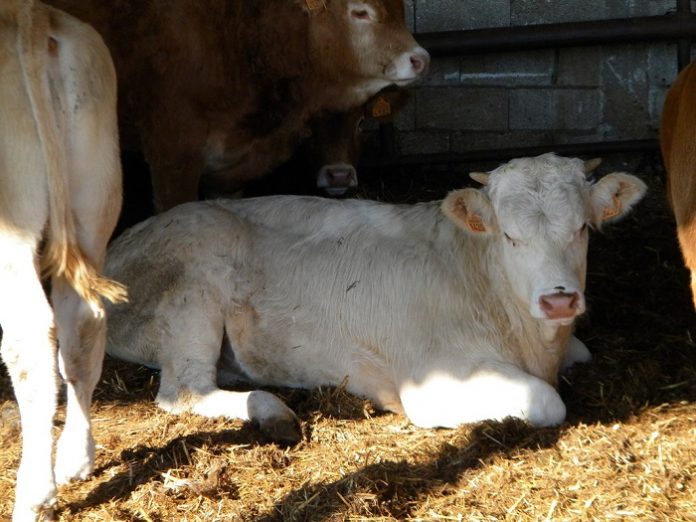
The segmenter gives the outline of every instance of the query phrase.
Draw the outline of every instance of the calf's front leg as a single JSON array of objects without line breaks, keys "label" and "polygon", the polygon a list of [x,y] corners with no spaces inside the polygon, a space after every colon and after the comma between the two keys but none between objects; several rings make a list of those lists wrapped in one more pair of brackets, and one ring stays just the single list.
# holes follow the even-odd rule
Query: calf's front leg
[{"label": "calf's front leg", "polygon": [[440,365],[437,370],[425,371],[403,383],[400,389],[401,400],[406,414],[413,423],[421,427],[445,427],[452,428],[462,424],[489,420],[501,420],[507,417],[516,417],[539,427],[558,425],[564,420],[566,412],[565,405],[556,390],[546,382],[525,372],[511,364],[494,361],[477,365],[468,372],[458,371],[456,376],[447,365]]},{"label": "calf's front leg", "polygon": [[187,411],[209,417],[226,417],[251,421],[259,427],[260,431],[273,440],[286,443],[296,443],[301,437],[299,421],[293,411],[273,394],[259,390],[248,392],[227,391],[219,388],[217,380],[217,365],[220,355],[222,341],[223,317],[216,317],[201,302],[195,303],[196,296],[192,295],[189,301],[191,307],[186,315],[170,323],[170,336],[163,340],[157,361],[162,370],[157,402],[160,407],[172,413]]}]

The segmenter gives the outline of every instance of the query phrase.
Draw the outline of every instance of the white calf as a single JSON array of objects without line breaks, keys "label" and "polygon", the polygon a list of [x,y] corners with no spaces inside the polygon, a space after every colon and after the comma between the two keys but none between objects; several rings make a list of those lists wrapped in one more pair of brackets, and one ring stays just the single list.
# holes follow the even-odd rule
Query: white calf
[{"label": "white calf", "polygon": [[[92,393],[100,374],[105,341],[104,314],[99,295],[118,301],[125,297],[123,287],[99,276],[107,243],[120,211],[121,185],[117,137],[115,75],[108,51],[95,31],[65,14],[38,2],[23,0],[2,0],[0,7],[0,323],[3,329],[2,356],[10,374],[21,415],[23,446],[17,481],[13,521],[33,521],[49,511],[55,496],[55,483],[84,477],[92,470],[94,455],[89,416]],[[52,424],[58,389],[58,366],[67,386],[67,411],[64,429],[58,443],[54,473],[52,462]],[[39,274],[39,264],[52,283],[51,298],[55,315],[45,296]]]},{"label": "white calf", "polygon": [[130,229],[110,247],[104,272],[130,285],[131,302],[112,311],[106,351],[117,357],[162,369],[158,401],[164,409],[253,419],[274,436],[282,425],[284,435],[292,435],[293,413],[271,395],[255,392],[243,394],[220,390],[217,386],[245,380],[262,385],[305,387],[340,384],[347,376],[347,390],[371,398],[378,407],[406,414],[416,425],[453,427],[461,423],[515,416],[541,426],[561,423],[566,408],[554,388],[560,368],[590,357],[583,344],[571,336],[574,318],[585,310],[584,294],[588,229],[619,219],[642,197],[646,186],[634,176],[614,172],[593,185],[587,181],[584,162],[550,155],[514,160],[488,174],[473,175],[486,186],[480,190],[469,188],[451,192],[444,201],[411,205],[390,205],[360,200],[332,201],[317,198],[283,197],[192,203],[169,211]]}]

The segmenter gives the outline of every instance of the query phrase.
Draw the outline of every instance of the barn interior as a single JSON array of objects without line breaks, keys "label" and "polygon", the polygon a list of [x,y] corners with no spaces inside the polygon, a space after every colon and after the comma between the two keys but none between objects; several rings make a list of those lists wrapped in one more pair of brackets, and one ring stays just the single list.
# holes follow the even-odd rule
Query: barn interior
[{"label": "barn interior", "polygon": [[[566,421],[556,428],[533,428],[519,421],[484,422],[447,431],[414,428],[405,417],[376,410],[370,402],[348,394],[341,387],[312,390],[272,389],[299,415],[305,439],[289,448],[264,439],[254,427],[239,421],[166,414],[154,405],[159,373],[107,357],[92,409],[98,463],[92,479],[62,487],[56,520],[134,521],[185,520],[227,521],[578,520],[692,520],[696,511],[696,327],[688,280],[675,235],[675,223],[664,193],[665,172],[659,151],[658,128],[664,95],[679,71],[696,56],[696,0],[675,0],[574,2],[570,0],[547,2],[507,0],[442,1],[406,0],[408,20],[417,40],[434,56],[429,77],[410,88],[409,102],[389,121],[365,121],[357,190],[348,197],[407,203],[440,199],[450,190],[470,184],[468,172],[490,170],[506,160],[550,151],[586,159],[603,157],[597,176],[618,170],[636,174],[650,186],[647,196],[632,214],[612,228],[591,234],[587,288],[588,311],[577,323],[576,334],[593,353],[592,362],[575,366],[560,379],[560,392],[569,412]],[[19,415],[6,371],[0,378],[0,519],[9,519],[20,446]],[[116,233],[153,214],[148,167],[140,153],[124,153],[124,208]],[[286,193],[316,194],[316,188],[302,168],[291,162],[246,189],[246,196]],[[62,409],[56,420],[56,431],[62,426]]]}]

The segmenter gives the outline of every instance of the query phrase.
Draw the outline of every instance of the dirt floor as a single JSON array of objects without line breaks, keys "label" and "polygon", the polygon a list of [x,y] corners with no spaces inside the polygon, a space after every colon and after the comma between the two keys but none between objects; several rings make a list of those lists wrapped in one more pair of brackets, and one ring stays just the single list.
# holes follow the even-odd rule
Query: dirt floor
[{"label": "dirt floor", "polygon": [[[568,408],[568,419],[559,428],[533,429],[520,422],[488,422],[446,431],[414,428],[404,417],[375,411],[369,402],[350,396],[340,389],[306,390],[277,390],[302,419],[305,439],[294,447],[281,447],[263,439],[253,427],[237,421],[208,420],[189,415],[173,416],[160,412],[152,402],[159,375],[144,368],[107,359],[92,411],[98,450],[94,478],[61,488],[56,518],[62,521],[401,521],[405,520],[458,521],[620,520],[661,521],[696,520],[696,350],[692,339],[696,332],[687,279],[675,241],[673,221],[664,200],[659,159],[653,153],[606,157],[599,173],[623,170],[639,174],[650,186],[649,195],[627,220],[591,236],[586,315],[578,322],[577,333],[595,355],[591,363],[575,367],[563,377],[560,390]],[[361,174],[362,196],[394,201],[411,201],[440,198],[447,190],[465,185],[464,168],[482,169],[494,164]],[[0,374],[0,520],[10,517],[19,447],[18,416],[6,372]]]}]

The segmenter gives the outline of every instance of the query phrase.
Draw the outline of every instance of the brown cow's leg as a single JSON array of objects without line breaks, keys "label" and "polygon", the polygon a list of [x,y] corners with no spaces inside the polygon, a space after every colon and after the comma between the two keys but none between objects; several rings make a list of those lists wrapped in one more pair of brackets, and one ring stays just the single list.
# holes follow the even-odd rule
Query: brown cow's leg
[{"label": "brown cow's leg", "polygon": [[150,165],[153,189],[155,211],[159,213],[186,202],[198,200],[199,182],[200,176],[204,166],[202,159],[197,157],[184,159],[173,156],[168,159],[163,158],[160,154],[154,157],[145,155]]},{"label": "brown cow's leg", "polygon": [[680,222],[680,217],[684,218],[685,216],[678,216],[677,232],[678,238],[685,263],[690,272],[690,284],[694,309],[696,309],[696,221],[696,216],[688,216],[688,223]]},{"label": "brown cow's leg", "polygon": [[[199,200],[199,181],[206,164],[205,156],[206,142],[209,131],[209,123],[194,111],[181,109],[187,104],[181,104],[177,92],[172,92],[168,98],[160,97],[147,101],[147,113],[141,121],[142,150],[150,168],[155,212],[160,213],[182,203]],[[173,106],[182,110],[172,110]]]}]

